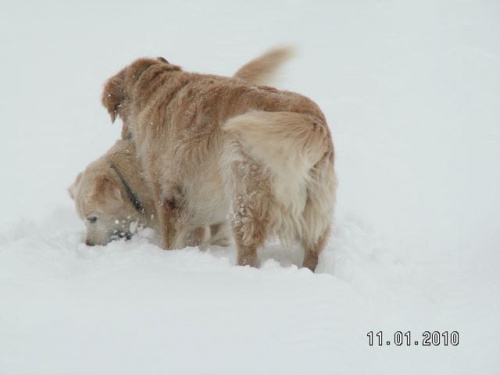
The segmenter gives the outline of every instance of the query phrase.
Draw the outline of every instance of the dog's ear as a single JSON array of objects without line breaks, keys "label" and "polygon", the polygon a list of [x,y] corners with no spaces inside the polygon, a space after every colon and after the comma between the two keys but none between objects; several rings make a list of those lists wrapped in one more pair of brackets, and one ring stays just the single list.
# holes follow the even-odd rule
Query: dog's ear
[{"label": "dog's ear", "polygon": [[67,188],[67,190],[71,198],[74,200],[75,198],[76,188],[78,184],[79,186],[80,180],[81,182],[82,173],[79,173],[76,178],[74,182]]},{"label": "dog's ear", "polygon": [[102,102],[104,106],[108,111],[111,117],[113,123],[116,119],[117,115],[119,115],[119,110],[122,104],[125,99],[125,89],[124,85],[125,75],[125,70],[122,70],[121,72],[109,79],[106,83],[104,87],[102,98]]},{"label": "dog's ear", "polygon": [[107,204],[119,206],[123,205],[124,201],[121,190],[121,186],[115,181],[107,176],[103,176],[96,182],[96,187],[95,194],[101,199],[108,203]]},{"label": "dog's ear", "polygon": [[[152,65],[161,66],[161,70],[166,71],[179,71],[182,69],[178,66],[169,64],[164,58],[160,59],[142,58],[137,60],[107,81],[105,85],[102,97],[102,103],[109,113],[113,123],[118,115],[123,118],[123,111],[125,111],[127,96],[133,85],[137,83],[143,73],[149,69]],[[123,139],[128,139],[130,135],[126,132],[122,136]],[[154,72],[156,75],[158,72]]]},{"label": "dog's ear", "polygon": [[67,189],[68,192],[70,197],[74,200],[75,198],[75,187],[73,183],[72,185],[70,185]]}]

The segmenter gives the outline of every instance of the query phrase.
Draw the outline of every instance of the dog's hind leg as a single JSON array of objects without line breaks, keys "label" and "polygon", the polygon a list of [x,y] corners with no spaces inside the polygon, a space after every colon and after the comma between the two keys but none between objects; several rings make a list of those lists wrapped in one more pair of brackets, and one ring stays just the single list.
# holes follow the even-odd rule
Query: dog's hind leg
[{"label": "dog's hind leg", "polygon": [[234,236],[238,251],[237,264],[242,266],[249,265],[254,267],[258,266],[257,248],[263,246],[268,234],[269,224],[269,211],[270,193],[269,182],[264,173],[261,166],[249,159],[246,160],[233,162],[232,166],[233,176],[233,203],[232,207],[231,220]]},{"label": "dog's hind leg", "polygon": [[304,249],[304,256],[303,267],[306,267],[314,271],[318,263],[318,258],[321,252],[325,248],[330,233],[333,217],[337,182],[333,166],[333,153],[327,155],[319,162],[315,166],[310,173],[311,180],[309,181],[307,186],[308,194],[303,216],[303,225],[300,240]]},{"label": "dog's hind leg", "polygon": [[262,215],[259,208],[256,209],[255,205],[257,202],[253,199],[243,195],[244,194],[238,194],[234,203],[232,217],[233,231],[238,253],[237,260],[237,264],[242,266],[249,265],[253,267],[258,267],[258,262],[257,249],[263,245],[267,236],[265,221],[258,220]]},{"label": "dog's hind leg", "polygon": [[252,267],[258,267],[259,263],[258,262],[257,249],[259,245],[258,243],[253,243],[247,244],[243,239],[244,235],[242,231],[237,230],[236,229],[234,233],[238,251],[237,260],[237,265],[244,266],[248,265]]},{"label": "dog's hind leg", "polygon": [[318,238],[315,242],[311,242],[303,240],[302,244],[304,251],[304,258],[302,266],[303,267],[309,268],[313,273],[317,266],[318,262],[319,255],[326,245],[330,231],[329,226],[325,231],[322,236]]}]

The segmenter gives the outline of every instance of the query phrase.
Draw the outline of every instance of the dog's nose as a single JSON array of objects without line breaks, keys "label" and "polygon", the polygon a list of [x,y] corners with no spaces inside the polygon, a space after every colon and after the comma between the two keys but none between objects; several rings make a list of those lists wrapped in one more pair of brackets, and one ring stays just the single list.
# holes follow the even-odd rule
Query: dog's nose
[{"label": "dog's nose", "polygon": [[95,246],[95,243],[89,240],[86,240],[85,243],[87,246]]},{"label": "dog's nose", "polygon": [[132,236],[133,235],[129,232],[123,231],[115,231],[115,232],[111,237],[110,239],[113,240],[117,240],[121,239],[130,240]]},{"label": "dog's nose", "polygon": [[130,232],[120,232],[118,235],[119,238],[121,239],[130,240],[132,236]]}]

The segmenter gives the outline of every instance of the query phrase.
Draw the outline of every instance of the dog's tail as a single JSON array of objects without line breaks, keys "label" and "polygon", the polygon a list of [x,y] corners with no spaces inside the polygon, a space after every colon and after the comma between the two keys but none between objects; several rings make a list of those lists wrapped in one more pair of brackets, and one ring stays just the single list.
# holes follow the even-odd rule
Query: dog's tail
[{"label": "dog's tail", "polygon": [[299,171],[307,172],[328,152],[332,150],[332,143],[330,134],[327,126],[323,121],[308,114],[284,112],[251,111],[229,119],[224,126],[224,130],[236,133],[239,141],[250,154],[277,174]]},{"label": "dog's tail", "polygon": [[273,49],[251,61],[240,68],[234,75],[234,77],[239,78],[245,81],[256,85],[267,84],[274,76],[277,70],[294,55],[294,49],[291,47],[282,47]]}]

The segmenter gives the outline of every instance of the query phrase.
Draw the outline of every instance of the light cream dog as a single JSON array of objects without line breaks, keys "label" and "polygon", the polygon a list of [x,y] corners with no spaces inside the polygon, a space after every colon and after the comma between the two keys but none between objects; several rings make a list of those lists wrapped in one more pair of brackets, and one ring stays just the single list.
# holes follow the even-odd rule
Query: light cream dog
[{"label": "light cream dog", "polygon": [[[70,196],[74,199],[78,214],[84,220],[87,229],[86,244],[91,245],[104,245],[114,239],[131,237],[137,228],[148,227],[157,229],[157,219],[152,192],[145,183],[136,155],[134,143],[128,140],[129,135],[125,129],[122,133],[124,140],[120,140],[103,156],[89,165],[83,172],[78,175],[75,181],[68,189]],[[238,70],[234,77],[253,83],[258,83],[269,81],[281,65],[291,57],[292,53],[291,48],[277,48],[251,61]],[[186,225],[181,228],[173,247],[179,248],[198,245],[203,248],[210,244],[224,246],[229,245],[230,229],[226,220],[206,227],[191,227]]]},{"label": "light cream dog", "polygon": [[203,227],[223,222],[229,214],[238,250],[238,265],[258,266],[257,250],[269,237],[276,236],[286,243],[299,240],[305,252],[303,265],[314,270],[318,262],[318,256],[327,243],[334,208],[336,185],[333,142],[324,115],[314,102],[298,94],[250,84],[241,80],[211,75],[189,73],[161,58],[156,59],[144,58],[136,61],[108,80],[105,86],[102,99],[113,120],[118,116],[122,118],[125,131],[131,134],[146,181],[153,192],[164,248],[172,250],[183,227]]}]

